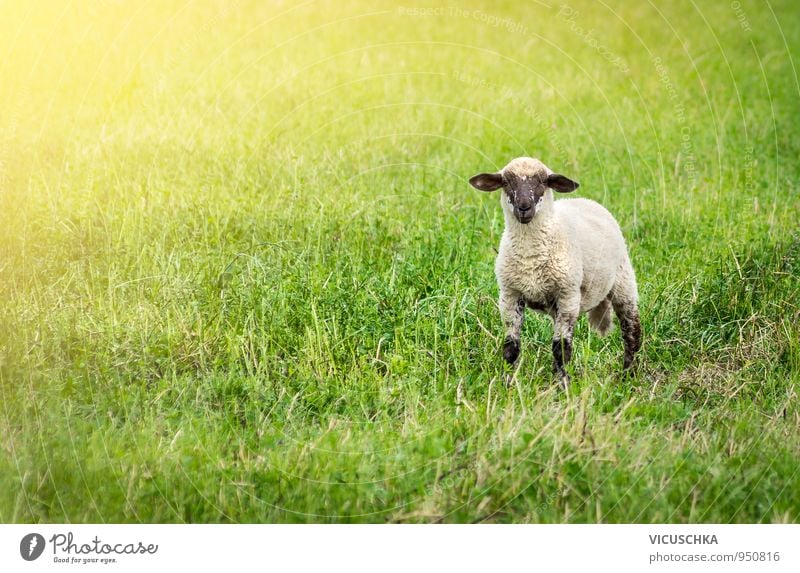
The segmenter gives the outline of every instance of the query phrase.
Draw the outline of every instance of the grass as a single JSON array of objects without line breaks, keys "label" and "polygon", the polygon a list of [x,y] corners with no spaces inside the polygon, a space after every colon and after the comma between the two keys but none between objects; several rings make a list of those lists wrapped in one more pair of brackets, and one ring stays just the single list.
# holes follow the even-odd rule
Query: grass
[{"label": "grass", "polygon": [[[2,522],[796,522],[800,513],[800,407],[800,288],[798,76],[793,59],[800,47],[800,16],[791,1],[670,3],[470,4],[461,12],[423,11],[432,5],[339,2],[139,3],[99,2],[35,9],[19,1],[0,5],[0,327],[0,518]],[[620,334],[601,340],[578,323],[571,390],[558,392],[549,370],[550,325],[541,318],[528,318],[516,386],[505,386],[493,262],[503,223],[496,197],[471,190],[467,177],[529,154],[582,183],[578,195],[603,202],[620,220],[639,279],[645,343],[638,375],[622,380]]]}]

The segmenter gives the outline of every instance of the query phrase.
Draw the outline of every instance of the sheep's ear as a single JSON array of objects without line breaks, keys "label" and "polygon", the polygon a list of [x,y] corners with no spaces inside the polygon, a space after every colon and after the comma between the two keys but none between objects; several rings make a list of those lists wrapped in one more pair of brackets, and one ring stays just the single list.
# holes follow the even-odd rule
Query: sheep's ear
[{"label": "sheep's ear", "polygon": [[502,176],[500,173],[481,173],[470,178],[469,183],[474,187],[479,190],[487,192],[493,191],[501,187],[503,183]]},{"label": "sheep's ear", "polygon": [[579,187],[580,184],[560,174],[553,173],[548,175],[547,182],[548,187],[560,193],[566,193],[574,191]]}]

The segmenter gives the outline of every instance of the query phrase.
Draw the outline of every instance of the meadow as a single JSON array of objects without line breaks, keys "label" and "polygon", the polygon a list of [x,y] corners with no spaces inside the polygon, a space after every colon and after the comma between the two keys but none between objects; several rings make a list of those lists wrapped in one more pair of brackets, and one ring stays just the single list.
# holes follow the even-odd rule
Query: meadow
[{"label": "meadow", "polygon": [[[135,2],[99,0],[75,3],[0,3],[0,467],[0,522],[797,522],[800,517],[800,141],[798,137],[800,14],[791,0],[555,2],[392,3],[388,2]],[[636,376],[623,379],[620,331],[600,339],[579,321],[568,393],[552,383],[549,321],[530,314],[523,329],[523,357],[513,385],[506,385],[493,265],[503,225],[498,195],[472,190],[466,179],[525,154],[582,183],[575,195],[598,200],[618,217],[639,279],[644,346]]]}]

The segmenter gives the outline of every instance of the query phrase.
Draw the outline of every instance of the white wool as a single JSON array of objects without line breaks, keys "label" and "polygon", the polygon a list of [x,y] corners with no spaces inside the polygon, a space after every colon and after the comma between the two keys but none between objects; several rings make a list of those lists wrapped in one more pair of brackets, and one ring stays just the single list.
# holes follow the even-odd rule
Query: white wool
[{"label": "white wool", "polygon": [[607,297],[616,283],[620,282],[619,294],[631,305],[637,302],[635,277],[628,258],[626,245],[618,224],[610,213],[596,202],[586,199],[562,199],[555,202],[552,190],[547,190],[532,222],[525,225],[517,221],[508,206],[507,199],[503,200],[506,224],[495,266],[497,279],[501,290],[513,290],[530,302],[545,303],[549,299],[578,301],[578,312],[583,313],[597,306]]}]

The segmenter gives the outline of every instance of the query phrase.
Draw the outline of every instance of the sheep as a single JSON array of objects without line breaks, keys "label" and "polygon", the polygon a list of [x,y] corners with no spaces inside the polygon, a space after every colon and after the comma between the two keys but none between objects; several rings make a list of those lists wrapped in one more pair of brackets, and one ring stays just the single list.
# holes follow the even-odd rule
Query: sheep
[{"label": "sheep", "polygon": [[587,199],[566,199],[555,201],[553,192],[568,193],[578,188],[580,184],[553,171],[537,159],[522,157],[513,160],[499,172],[475,174],[468,182],[477,189],[488,192],[502,188],[501,196],[505,225],[495,265],[495,272],[500,292],[499,307],[505,330],[503,357],[513,367],[520,356],[520,334],[526,307],[550,316],[554,324],[552,345],[553,371],[565,389],[571,380],[565,369],[571,358],[573,330],[580,315],[588,311],[589,325],[603,337],[612,329],[611,307],[619,319],[624,345],[623,371],[628,372],[633,367],[635,356],[641,346],[641,329],[639,317],[637,283],[620,228],[613,216],[602,205]]}]

